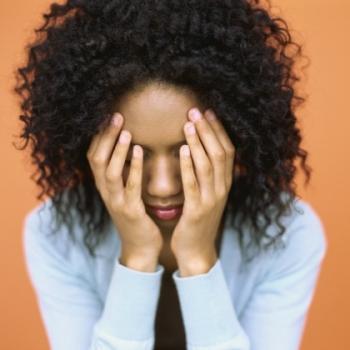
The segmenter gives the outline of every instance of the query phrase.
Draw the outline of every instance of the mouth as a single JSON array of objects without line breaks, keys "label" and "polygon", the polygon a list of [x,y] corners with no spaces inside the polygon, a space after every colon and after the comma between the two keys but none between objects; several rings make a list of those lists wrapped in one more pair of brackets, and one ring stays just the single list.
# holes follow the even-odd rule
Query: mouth
[{"label": "mouth", "polygon": [[180,205],[176,206],[160,207],[148,206],[148,207],[152,214],[157,218],[161,220],[172,220],[176,219],[181,215],[183,207],[183,205]]}]

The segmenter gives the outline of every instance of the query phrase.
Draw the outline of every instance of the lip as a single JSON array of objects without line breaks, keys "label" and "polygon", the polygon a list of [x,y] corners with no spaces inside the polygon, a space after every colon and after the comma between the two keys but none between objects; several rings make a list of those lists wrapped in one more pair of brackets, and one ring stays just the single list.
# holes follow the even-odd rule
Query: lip
[{"label": "lip", "polygon": [[149,206],[150,211],[151,211],[154,216],[161,220],[174,220],[178,218],[182,213],[182,211],[183,205],[178,205],[178,206],[158,207]]},{"label": "lip", "polygon": [[147,206],[153,209],[162,210],[168,210],[175,209],[179,208],[183,206],[184,205],[180,204],[178,205],[162,206],[155,206],[149,205]]}]

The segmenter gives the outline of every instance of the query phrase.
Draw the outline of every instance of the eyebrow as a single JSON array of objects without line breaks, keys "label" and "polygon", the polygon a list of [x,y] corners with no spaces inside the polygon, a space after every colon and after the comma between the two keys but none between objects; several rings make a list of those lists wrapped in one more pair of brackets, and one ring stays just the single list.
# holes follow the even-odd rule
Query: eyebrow
[{"label": "eyebrow", "polygon": [[[172,145],[171,144],[171,148],[175,148],[179,146],[187,143],[186,139],[176,143]],[[149,147],[140,143],[136,143],[132,142],[129,144],[132,146],[136,145],[140,145],[143,148],[149,151],[152,150]]]}]

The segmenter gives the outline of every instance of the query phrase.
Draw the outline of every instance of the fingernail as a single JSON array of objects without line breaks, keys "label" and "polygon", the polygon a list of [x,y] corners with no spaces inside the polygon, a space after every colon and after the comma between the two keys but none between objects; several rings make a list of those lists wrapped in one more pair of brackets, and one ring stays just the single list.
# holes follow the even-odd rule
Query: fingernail
[{"label": "fingernail", "polygon": [[195,122],[203,118],[202,117],[202,116],[200,112],[197,108],[192,108],[194,109],[191,109],[189,113],[189,118],[190,116],[191,121]]},{"label": "fingernail", "polygon": [[120,114],[116,113],[113,117],[112,120],[112,124],[115,126],[119,126],[122,120]]},{"label": "fingernail", "polygon": [[141,146],[137,145],[134,145],[133,148],[133,156],[137,158],[141,158],[142,154],[142,150]]},{"label": "fingernail", "polygon": [[212,121],[217,119],[215,113],[210,109],[206,111],[206,113],[207,119]]},{"label": "fingernail", "polygon": [[124,130],[123,130],[120,136],[120,142],[123,143],[128,143],[128,142],[130,138],[130,134]]},{"label": "fingernail", "polygon": [[186,126],[186,129],[189,134],[195,134],[195,128],[193,124],[192,123],[188,123]]},{"label": "fingernail", "polygon": [[190,150],[188,145],[184,145],[186,146],[181,147],[181,151],[184,156],[190,156]]}]

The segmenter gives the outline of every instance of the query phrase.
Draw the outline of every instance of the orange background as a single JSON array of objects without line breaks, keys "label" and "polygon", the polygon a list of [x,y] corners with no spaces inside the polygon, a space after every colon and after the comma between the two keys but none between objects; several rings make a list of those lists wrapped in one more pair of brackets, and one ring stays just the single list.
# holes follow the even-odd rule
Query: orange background
[{"label": "orange background", "polygon": [[[350,2],[345,0],[273,0],[276,11],[286,19],[297,41],[305,46],[305,52],[312,60],[302,87],[308,96],[308,102],[298,111],[304,138],[303,146],[310,152],[310,163],[314,170],[311,185],[306,189],[302,187],[303,177],[298,177],[298,194],[313,206],[320,216],[324,224],[329,243],[329,248],[308,318],[301,350],[350,350],[349,308],[350,284],[349,262],[350,230],[350,191],[347,182],[350,166],[349,152],[350,146],[349,93],[349,66],[350,58],[348,17],[350,12]],[[41,13],[47,12],[49,1],[45,0],[1,0],[0,5],[1,46],[0,77],[0,134],[1,170],[0,193],[1,236],[0,273],[2,280],[0,291],[0,349],[44,350],[49,348],[32,289],[26,273],[22,249],[21,232],[24,215],[37,203],[35,197],[38,191],[30,179],[31,169],[28,153],[17,151],[12,145],[19,133],[18,108],[16,98],[10,93],[13,82],[13,71],[22,61],[25,43],[33,36],[33,28],[42,24]]]}]

